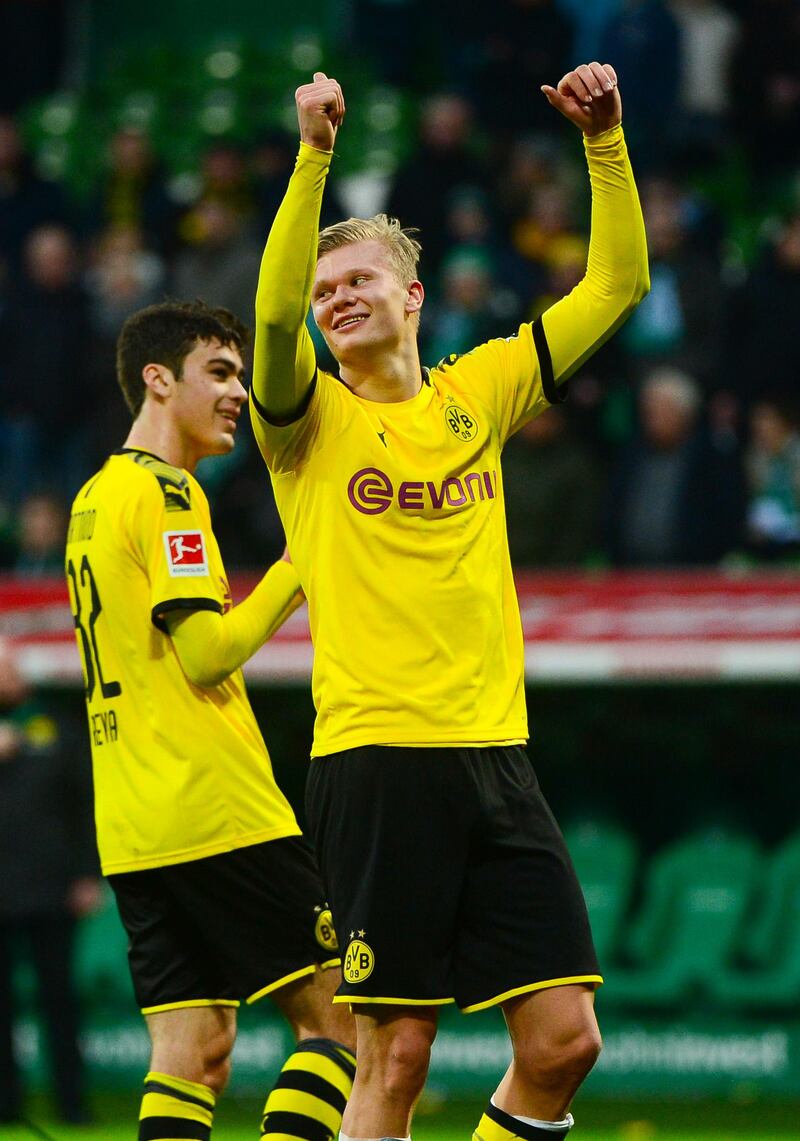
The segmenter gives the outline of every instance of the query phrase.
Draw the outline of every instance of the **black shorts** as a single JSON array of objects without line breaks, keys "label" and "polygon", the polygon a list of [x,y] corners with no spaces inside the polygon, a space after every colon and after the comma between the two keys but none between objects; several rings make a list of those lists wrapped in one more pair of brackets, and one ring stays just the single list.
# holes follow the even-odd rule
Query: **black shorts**
[{"label": "black shorts", "polygon": [[291,836],[184,863],[108,876],[129,940],[129,964],[137,1001],[144,1013],[202,1005],[238,1006],[241,999],[250,1003],[321,966],[339,965],[339,953],[330,913],[314,858],[302,838]]},{"label": "black shorts", "polygon": [[313,760],[306,793],[310,829],[341,938],[343,981],[335,1001],[435,1005],[454,1001],[465,1011],[479,1010],[526,992],[569,983],[600,984],[601,980],[582,893],[561,833],[540,790],[531,763],[522,747],[445,748],[368,746]]}]

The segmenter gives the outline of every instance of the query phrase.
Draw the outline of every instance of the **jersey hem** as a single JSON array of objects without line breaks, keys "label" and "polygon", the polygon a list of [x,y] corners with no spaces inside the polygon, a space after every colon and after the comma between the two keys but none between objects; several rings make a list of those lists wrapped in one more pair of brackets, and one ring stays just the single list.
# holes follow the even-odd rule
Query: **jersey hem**
[{"label": "jersey hem", "polygon": [[506,991],[499,995],[479,1003],[461,1007],[461,1012],[469,1014],[487,1009],[514,997],[544,989],[575,984],[592,983],[598,986],[603,984],[603,977],[599,975],[583,975],[577,976],[552,979],[526,985]]},{"label": "jersey hem", "polygon": [[313,747],[311,756],[312,760],[342,752],[350,749],[367,746],[424,748],[433,747],[444,747],[461,748],[466,747],[481,748],[500,747],[526,744],[529,738],[526,725],[522,731],[505,735],[491,734],[484,738],[477,739],[474,735],[466,736],[462,739],[449,733],[440,737],[430,736],[423,740],[412,738],[375,739],[374,734],[349,736],[325,745]]},{"label": "jersey hem", "polygon": [[248,835],[235,841],[227,840],[215,844],[146,858],[133,862],[126,860],[101,863],[102,872],[105,876],[185,863],[259,844],[292,836],[302,836],[300,828],[296,824],[292,827],[283,826]]}]

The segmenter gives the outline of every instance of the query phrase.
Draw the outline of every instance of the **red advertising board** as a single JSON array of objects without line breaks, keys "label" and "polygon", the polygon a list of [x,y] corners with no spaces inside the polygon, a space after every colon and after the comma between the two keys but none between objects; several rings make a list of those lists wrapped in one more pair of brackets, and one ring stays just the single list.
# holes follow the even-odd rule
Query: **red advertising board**
[{"label": "red advertising board", "polygon": [[[553,682],[666,679],[800,680],[800,576],[789,573],[751,573],[737,577],[711,572],[641,574],[520,574],[517,583],[526,648],[526,673],[529,680]],[[0,634],[20,645],[22,667],[31,680],[53,684],[79,684],[81,675],[66,587],[60,580],[0,580]],[[259,651],[245,669],[252,682],[308,682],[313,655],[303,608]],[[256,579],[242,575],[232,581],[234,597],[243,598]]]}]

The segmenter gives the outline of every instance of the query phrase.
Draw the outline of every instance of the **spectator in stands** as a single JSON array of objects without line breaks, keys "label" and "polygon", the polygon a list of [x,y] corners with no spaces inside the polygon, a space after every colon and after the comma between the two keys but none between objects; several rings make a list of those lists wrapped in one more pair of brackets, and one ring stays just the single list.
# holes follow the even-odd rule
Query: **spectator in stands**
[{"label": "spectator in stands", "polygon": [[713,255],[702,247],[692,223],[700,217],[698,204],[673,181],[654,177],[644,184],[642,198],[650,257],[651,292],[629,321],[621,335],[621,343],[630,356],[639,375],[660,364],[673,365],[692,374],[706,390],[715,387],[718,381],[721,352],[724,291],[718,264]]},{"label": "spectator in stands", "polygon": [[91,322],[95,333],[103,340],[115,342],[122,325],[130,314],[158,300],[162,294],[165,271],[164,262],[154,251],[145,247],[140,232],[133,226],[110,227],[99,235],[91,253],[91,263],[84,280],[90,298]]},{"label": "spectator in stands", "polygon": [[488,185],[488,171],[482,160],[474,154],[471,145],[474,135],[472,105],[457,93],[437,93],[424,101],[421,113],[419,142],[416,151],[396,173],[387,208],[390,215],[403,218],[404,223],[420,230],[424,252],[420,271],[426,278],[435,279],[447,247],[445,227],[447,206],[455,189],[467,187],[485,189]]},{"label": "spectator in stands", "polygon": [[173,248],[177,212],[176,206],[169,196],[164,173],[156,159],[148,137],[143,131],[125,126],[110,137],[107,147],[107,164],[86,214],[87,228],[93,233],[110,229],[140,232],[149,247],[164,252]]},{"label": "spectator in stands", "polygon": [[758,4],[743,4],[743,24],[735,70],[735,112],[738,129],[747,146],[759,194],[763,193],[763,178],[773,173],[790,171],[797,163],[797,140],[800,135],[800,7],[795,0],[759,0]]},{"label": "spectator in stands", "polygon": [[569,56],[574,33],[571,18],[555,0],[493,0],[489,19],[484,5],[451,4],[450,36],[456,53],[460,55],[464,87],[474,99],[479,120],[490,133],[494,143],[506,143],[522,131],[554,133],[546,102],[539,105],[532,95],[555,74],[563,74],[572,58],[596,58]]},{"label": "spectator in stands", "polygon": [[649,373],[642,386],[640,396],[640,432],[620,455],[610,489],[609,522],[609,548],[614,563],[623,567],[714,563],[736,546],[740,535],[742,482],[736,453],[715,448],[700,422],[701,394],[697,381],[675,368],[664,367]]},{"label": "spectator in stands", "polygon": [[724,145],[729,142],[728,125],[732,94],[733,58],[739,41],[740,20],[717,0],[672,0],[671,9],[678,24],[680,35],[680,64],[679,115],[674,130],[676,150],[692,168],[700,165],[706,167],[715,160],[719,161]]},{"label": "spectator in stands", "polygon": [[515,327],[521,318],[517,296],[495,280],[490,256],[487,251],[466,246],[455,249],[446,259],[442,269],[442,287],[440,299],[431,306],[433,312],[424,326],[424,354],[432,365],[451,353],[469,352],[474,346]]},{"label": "spectator in stands", "polygon": [[26,497],[20,506],[17,518],[17,550],[13,570],[15,574],[25,578],[32,578],[51,575],[62,577],[68,518],[65,504],[56,494],[43,492]]},{"label": "spectator in stands", "polygon": [[50,225],[38,228],[29,235],[24,248],[24,269],[0,321],[0,336],[4,349],[0,373],[0,497],[8,503],[18,503],[30,489],[59,485],[68,493],[78,488],[86,473],[86,439],[92,393],[86,381],[90,342],[87,298],[80,282],[78,251],[73,235],[62,226]]},{"label": "spectator in stands", "polygon": [[18,1121],[22,1112],[22,1092],[13,1044],[14,1006],[12,975],[16,948],[20,945],[36,976],[38,1000],[47,1036],[58,1112],[64,1121],[79,1123],[87,1119],[83,1071],[78,1042],[79,1019],[73,972],[73,946],[77,921],[100,905],[100,886],[92,816],[91,776],[88,755],[67,726],[32,695],[20,673],[11,644],[0,641],[0,706],[5,714],[0,722],[0,1122]]},{"label": "spectator in stands", "polygon": [[733,299],[728,343],[729,353],[726,370],[733,386],[747,405],[758,397],[766,379],[770,391],[788,396],[796,393],[800,367],[800,339],[797,335],[797,323],[800,310],[800,208],[780,225],[766,244],[755,266]]},{"label": "spectator in stands", "polygon": [[61,187],[41,179],[35,174],[30,156],[26,151],[16,122],[11,115],[0,114],[0,275],[18,272],[21,252],[30,233],[42,225],[64,221],[67,213],[65,201]]},{"label": "spectator in stands", "polygon": [[602,497],[601,475],[590,454],[573,435],[564,407],[556,405],[536,419],[527,423],[507,444],[503,453],[503,482],[510,552],[514,567],[565,567],[583,565],[597,549],[599,538],[599,514]]},{"label": "spectator in stands", "polygon": [[779,557],[800,552],[800,408],[795,398],[762,398],[751,408],[751,442],[747,458],[747,530],[750,549],[762,557]]},{"label": "spectator in stands", "polygon": [[680,46],[678,26],[665,0],[624,0],[620,10],[606,26],[601,45],[600,59],[613,59],[619,75],[624,78],[626,94],[626,135],[631,152],[636,156],[637,167],[662,169],[669,159],[669,141],[677,107],[680,64]]},{"label": "spectator in stands", "polygon": [[210,306],[227,308],[245,322],[252,320],[253,282],[257,281],[261,250],[249,233],[242,215],[233,203],[220,198],[208,198],[199,204],[194,211],[195,244],[182,251],[175,260],[171,285],[174,295],[181,298],[202,298]]},{"label": "spectator in stands", "polygon": [[591,4],[583,0],[558,0],[559,7],[568,14],[574,25],[574,35],[569,58],[598,59],[602,57],[602,46],[606,28],[623,6],[624,0],[592,0]]}]

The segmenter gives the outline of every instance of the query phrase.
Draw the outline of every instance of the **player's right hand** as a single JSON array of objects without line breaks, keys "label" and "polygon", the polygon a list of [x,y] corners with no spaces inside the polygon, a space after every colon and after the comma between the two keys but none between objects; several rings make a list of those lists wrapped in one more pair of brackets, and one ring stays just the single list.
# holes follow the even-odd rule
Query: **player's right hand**
[{"label": "player's right hand", "polygon": [[337,131],[343,120],[345,111],[344,99],[341,88],[337,81],[329,78],[322,72],[315,72],[313,82],[299,87],[295,94],[301,141],[319,150],[333,151]]}]

